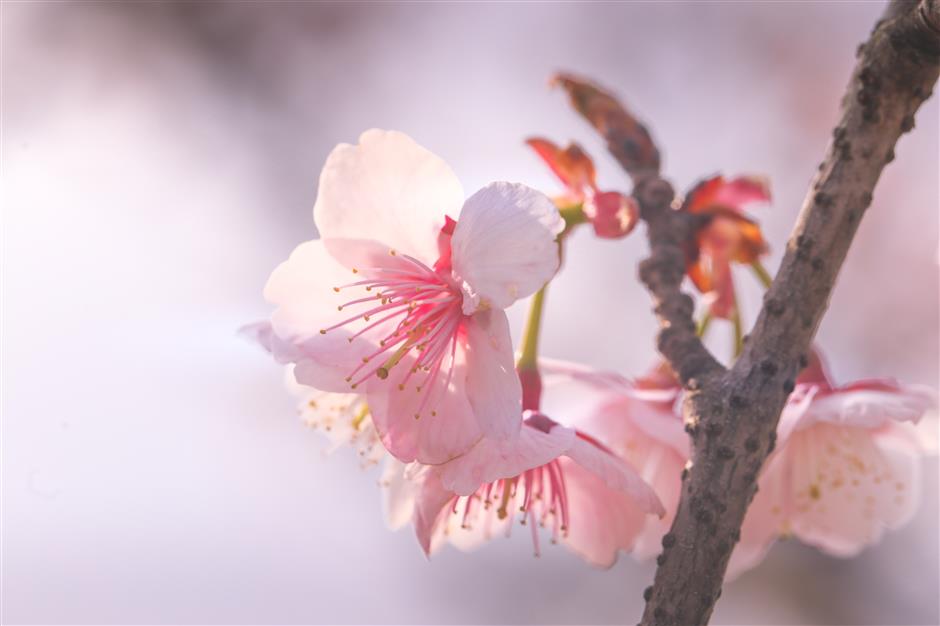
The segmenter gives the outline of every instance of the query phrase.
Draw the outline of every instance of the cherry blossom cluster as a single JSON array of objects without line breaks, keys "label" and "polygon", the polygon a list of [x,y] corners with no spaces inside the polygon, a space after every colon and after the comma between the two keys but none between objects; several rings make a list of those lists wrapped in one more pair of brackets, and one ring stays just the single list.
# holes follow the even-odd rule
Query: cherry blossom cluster
[{"label": "cherry blossom cluster", "polygon": [[[326,433],[334,445],[357,448],[365,465],[381,464],[387,522],[395,529],[410,524],[428,556],[447,543],[466,550],[527,525],[537,554],[544,535],[597,566],[608,567],[625,551],[640,559],[655,557],[670,539],[669,528],[678,503],[682,474],[692,467],[681,410],[683,391],[664,362],[640,376],[628,376],[538,356],[537,346],[547,284],[558,273],[565,237],[580,224],[590,224],[599,238],[628,236],[638,221],[637,202],[627,194],[598,187],[593,161],[577,143],[562,148],[542,137],[526,141],[560,179],[564,190],[553,198],[519,183],[495,182],[465,198],[459,179],[441,159],[397,131],[369,130],[353,145],[341,144],[331,152],[322,171],[313,214],[319,238],[301,244],[272,274],[263,293],[275,309],[270,319],[244,329],[288,369],[288,387],[298,398],[302,419]],[[759,563],[777,538],[793,537],[836,556],[851,556],[911,518],[918,504],[920,460],[930,449],[916,424],[937,405],[933,391],[888,380],[868,380],[838,386],[815,351],[796,383],[777,429],[776,445],[759,478],[759,490],[749,510],[727,574],[731,577]],[[756,221],[744,211],[749,205],[770,202],[769,186],[761,178],[713,176],[694,186],[674,209],[694,215],[696,228],[685,246],[687,276],[702,296],[701,334],[713,319],[729,319],[735,328],[734,358],[743,340],[731,265],[749,265],[765,286],[771,279],[759,260],[769,250]],[[532,296],[531,312],[518,352],[514,349],[505,310],[516,301]],[[587,400],[579,410],[552,405],[553,390],[567,389]]]}]

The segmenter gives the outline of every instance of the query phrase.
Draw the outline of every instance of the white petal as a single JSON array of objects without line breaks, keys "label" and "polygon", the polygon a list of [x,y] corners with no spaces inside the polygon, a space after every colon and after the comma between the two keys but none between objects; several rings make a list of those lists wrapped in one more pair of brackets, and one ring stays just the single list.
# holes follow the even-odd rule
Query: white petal
[{"label": "white petal", "polygon": [[314,209],[314,220],[323,239],[372,239],[433,266],[438,256],[437,237],[447,215],[456,216],[463,201],[463,191],[458,179],[446,163],[402,133],[394,131],[368,130],[360,136],[358,145],[340,144],[331,152],[321,173],[317,199]]},{"label": "white petal", "polygon": [[461,211],[452,239],[453,272],[465,291],[464,311],[468,314],[485,305],[505,309],[518,299],[531,295],[545,284],[555,273],[559,265],[558,247],[555,239],[565,225],[552,201],[543,194],[520,184],[497,182],[485,187],[467,199]]},{"label": "white petal", "polygon": [[406,477],[406,465],[387,455],[381,481],[383,489],[383,507],[387,526],[393,530],[397,530],[410,522],[413,516],[419,485]]}]

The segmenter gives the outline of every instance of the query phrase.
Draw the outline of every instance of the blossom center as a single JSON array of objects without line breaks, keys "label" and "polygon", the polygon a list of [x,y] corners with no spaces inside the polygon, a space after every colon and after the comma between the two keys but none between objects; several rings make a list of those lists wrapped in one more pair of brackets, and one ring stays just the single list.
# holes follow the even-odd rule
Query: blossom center
[{"label": "blossom center", "polygon": [[[446,392],[452,376],[460,326],[462,321],[462,292],[448,277],[410,256],[390,250],[390,255],[403,261],[387,267],[362,269],[367,278],[333,289],[338,294],[350,289],[364,289],[367,295],[349,300],[337,306],[338,312],[348,309],[359,310],[356,314],[332,326],[320,330],[321,334],[345,327],[359,327],[348,339],[349,343],[366,333],[377,342],[376,349],[363,359],[345,378],[353,390],[373,376],[384,381],[398,371],[397,385],[402,392],[411,384],[424,396],[414,416],[418,419],[427,405],[433,406],[441,397],[431,398],[437,388],[439,397]],[[446,378],[442,387],[435,384],[442,375]]]},{"label": "blossom center", "polygon": [[507,519],[515,514],[516,506],[521,514],[520,523],[531,527],[533,543],[536,556],[540,554],[537,528],[551,526],[551,542],[556,543],[560,537],[567,537],[569,525],[569,504],[563,469],[557,459],[546,464],[526,471],[514,478],[502,479],[481,486],[475,493],[465,497],[454,497],[445,514],[459,520],[461,529],[469,529],[478,524],[483,524],[487,533],[495,526],[506,523]]}]

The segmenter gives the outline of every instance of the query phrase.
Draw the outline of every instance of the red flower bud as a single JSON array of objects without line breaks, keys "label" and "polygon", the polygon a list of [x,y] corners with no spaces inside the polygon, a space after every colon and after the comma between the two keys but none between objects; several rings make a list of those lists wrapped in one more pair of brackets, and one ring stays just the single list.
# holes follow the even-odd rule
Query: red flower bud
[{"label": "red flower bud", "polygon": [[615,191],[596,193],[584,203],[584,212],[593,225],[595,232],[599,237],[612,239],[624,237],[632,231],[638,221],[639,211],[637,202],[632,198]]}]

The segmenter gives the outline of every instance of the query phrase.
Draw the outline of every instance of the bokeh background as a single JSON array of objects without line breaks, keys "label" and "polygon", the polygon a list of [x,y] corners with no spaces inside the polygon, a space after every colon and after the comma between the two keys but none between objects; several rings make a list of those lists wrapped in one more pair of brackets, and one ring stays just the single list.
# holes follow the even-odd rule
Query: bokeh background
[{"label": "bokeh background", "polygon": [[[260,293],[269,271],[300,242],[315,236],[311,215],[319,170],[330,148],[370,127],[401,129],[448,160],[470,191],[494,179],[520,180],[553,193],[558,184],[521,142],[528,134],[578,140],[596,156],[603,186],[627,190],[625,178],[546,78],[559,68],[586,74],[617,91],[649,122],[665,154],[665,169],[680,189],[713,172],[767,174],[776,200],[758,214],[775,249],[768,264],[773,269],[828,139],[857,48],[884,7],[881,3],[278,3],[66,3],[2,3],[3,294],[2,619],[5,623],[633,623],[654,568],[625,557],[610,571],[594,571],[558,546],[535,559],[522,532],[467,556],[450,548],[427,562],[409,531],[386,531],[374,472],[363,472],[348,450],[327,457],[323,439],[299,425],[278,366],[234,334],[237,327],[269,313]],[[925,105],[881,180],[836,289],[819,337],[839,380],[883,375],[936,386],[938,375],[938,108],[936,96]],[[779,543],[760,567],[726,588],[713,621],[720,624],[937,624],[938,616],[938,463],[925,461],[922,508],[913,522],[853,560],[831,559],[793,542]],[[643,371],[654,357],[649,299],[633,277],[646,248],[643,236],[603,243],[580,231],[571,241],[566,267],[550,293],[544,353],[635,373]],[[742,272],[745,313],[753,316],[761,296],[754,280]],[[717,350],[727,351],[727,328],[711,336]],[[518,332],[524,308],[510,312]]]}]

